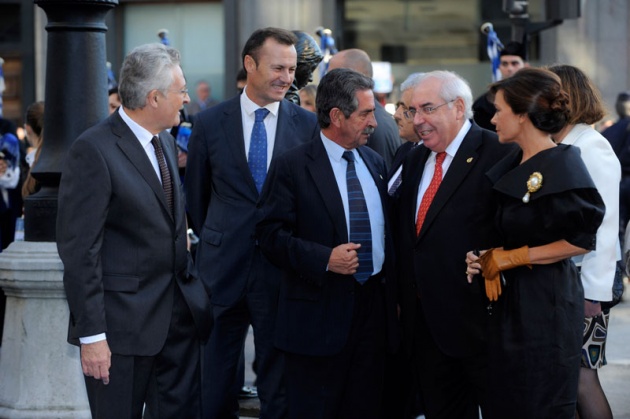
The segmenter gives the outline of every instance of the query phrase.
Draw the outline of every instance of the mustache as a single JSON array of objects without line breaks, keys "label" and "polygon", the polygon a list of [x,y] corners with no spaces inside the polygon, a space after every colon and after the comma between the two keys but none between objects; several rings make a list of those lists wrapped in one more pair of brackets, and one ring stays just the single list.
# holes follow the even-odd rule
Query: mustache
[{"label": "mustache", "polygon": [[375,127],[367,127],[361,132],[364,134],[370,135],[374,133],[375,129]]}]

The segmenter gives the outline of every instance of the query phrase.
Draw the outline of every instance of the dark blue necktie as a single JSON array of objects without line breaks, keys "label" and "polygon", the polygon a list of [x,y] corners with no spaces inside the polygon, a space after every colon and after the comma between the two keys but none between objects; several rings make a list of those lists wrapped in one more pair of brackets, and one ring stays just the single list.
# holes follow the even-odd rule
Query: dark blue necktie
[{"label": "dark blue necktie", "polygon": [[360,249],[358,249],[359,266],[354,276],[358,282],[362,284],[366,282],[373,272],[372,249],[371,229],[369,215],[365,199],[361,185],[357,176],[354,163],[355,159],[354,154],[350,151],[344,151],[343,158],[348,161],[346,176],[349,206],[350,232],[349,241],[361,245]]},{"label": "dark blue necktie", "polygon": [[248,154],[248,164],[257,189],[260,194],[266,177],[267,169],[267,137],[264,122],[264,118],[271,112],[265,108],[260,108],[255,111],[255,121],[251,136],[250,146]]}]

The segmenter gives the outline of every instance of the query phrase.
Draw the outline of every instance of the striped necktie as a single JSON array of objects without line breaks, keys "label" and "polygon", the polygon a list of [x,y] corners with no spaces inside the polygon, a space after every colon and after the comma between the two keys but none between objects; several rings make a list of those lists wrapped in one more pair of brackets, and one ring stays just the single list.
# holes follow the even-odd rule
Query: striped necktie
[{"label": "striped necktie", "polygon": [[165,160],[165,158],[162,146],[157,136],[154,136],[151,141],[154,148],[161,176],[162,185],[168,206],[171,216],[173,216],[173,205],[174,201],[173,192],[173,185],[171,175]]},{"label": "striped necktie", "polygon": [[373,272],[372,249],[371,226],[367,206],[361,185],[357,176],[355,166],[355,157],[352,151],[345,151],[342,156],[348,162],[347,166],[346,177],[349,206],[350,232],[349,242],[362,245],[358,250],[359,266],[354,276],[357,281],[362,284],[366,282]]}]

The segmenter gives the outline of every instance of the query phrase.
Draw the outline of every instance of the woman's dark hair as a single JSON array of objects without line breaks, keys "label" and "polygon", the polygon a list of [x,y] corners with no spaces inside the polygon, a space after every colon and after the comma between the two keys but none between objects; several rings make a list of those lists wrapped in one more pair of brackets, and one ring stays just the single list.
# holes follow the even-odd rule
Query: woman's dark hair
[{"label": "woman's dark hair", "polygon": [[25,116],[25,120],[26,124],[30,126],[33,131],[38,137],[41,136],[42,131],[44,126],[44,101],[39,101],[33,103],[27,107]]},{"label": "woman's dark hair", "polygon": [[555,65],[547,68],[560,77],[563,89],[570,95],[570,115],[569,124],[576,124],[580,123],[587,124],[593,124],[601,120],[606,114],[602,99],[600,93],[585,73],[578,68],[570,65]]},{"label": "woman's dark hair", "polygon": [[527,114],[532,123],[537,129],[550,134],[554,134],[560,131],[568,122],[570,117],[569,100],[569,94],[563,90],[560,78],[549,70],[537,68],[523,68],[510,77],[490,85],[490,94],[493,99],[498,91],[502,91],[506,102],[515,114]]}]

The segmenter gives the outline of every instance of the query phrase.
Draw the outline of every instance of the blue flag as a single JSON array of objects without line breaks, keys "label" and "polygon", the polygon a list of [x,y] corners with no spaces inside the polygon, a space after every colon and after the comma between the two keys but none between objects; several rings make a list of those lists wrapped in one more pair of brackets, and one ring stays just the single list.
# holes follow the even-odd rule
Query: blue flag
[{"label": "blue flag", "polygon": [[501,79],[501,74],[499,70],[500,62],[500,57],[499,52],[503,47],[503,45],[499,39],[497,34],[490,25],[487,31],[487,54],[490,59],[492,67],[492,82],[497,81]]}]

